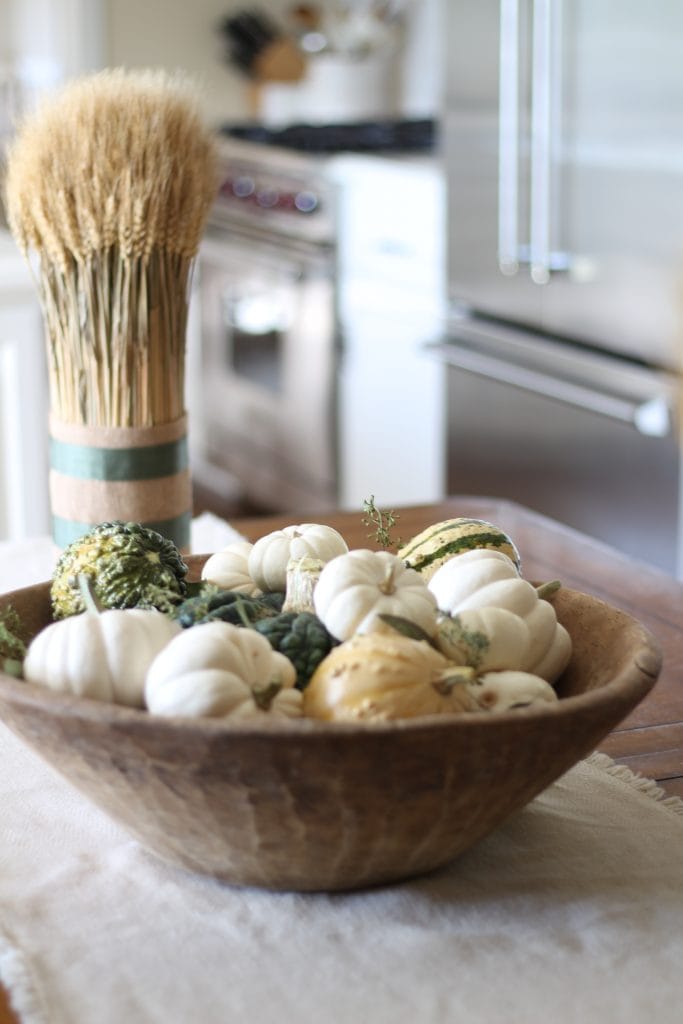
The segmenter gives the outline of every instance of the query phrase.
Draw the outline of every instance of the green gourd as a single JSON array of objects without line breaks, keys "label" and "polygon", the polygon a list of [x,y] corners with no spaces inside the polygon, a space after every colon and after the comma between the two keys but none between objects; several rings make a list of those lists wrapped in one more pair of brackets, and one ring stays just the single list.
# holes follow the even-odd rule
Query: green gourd
[{"label": "green gourd", "polygon": [[0,610],[0,671],[13,676],[21,677],[23,660],[26,653],[26,644],[20,635],[22,631],[22,625],[19,617],[13,607],[7,606]]},{"label": "green gourd", "polygon": [[66,547],[56,564],[51,583],[51,601],[54,619],[59,619],[82,612],[84,605],[78,582],[79,575],[84,574],[90,577],[94,597],[103,608],[155,608],[167,612],[185,596],[187,588],[185,580],[188,569],[179,550],[173,542],[156,531],[139,523],[113,521],[101,523]]},{"label": "green gourd", "polygon": [[461,517],[437,523],[429,527],[417,535],[398,551],[398,556],[405,561],[407,565],[421,573],[425,580],[429,580],[439,567],[452,558],[470,550],[483,548],[497,550],[508,556],[519,571],[520,565],[520,555],[512,539],[496,525],[483,520]]},{"label": "green gourd", "polygon": [[289,658],[297,672],[296,687],[301,690],[305,688],[318,665],[337,642],[317,616],[309,612],[284,612],[274,617],[262,619],[254,623],[254,628],[269,640],[272,648]]},{"label": "green gourd", "polygon": [[240,626],[250,625],[261,619],[274,617],[280,612],[285,594],[273,592],[256,597],[251,597],[240,592],[227,590],[208,584],[203,586],[199,593],[184,600],[174,612],[174,616],[184,629],[200,624],[213,621],[221,621]]}]

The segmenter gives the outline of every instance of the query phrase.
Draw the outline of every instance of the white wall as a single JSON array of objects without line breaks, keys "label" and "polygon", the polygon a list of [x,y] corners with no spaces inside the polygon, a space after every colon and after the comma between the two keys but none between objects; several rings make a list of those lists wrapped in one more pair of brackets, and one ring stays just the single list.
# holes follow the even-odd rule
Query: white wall
[{"label": "white wall", "polygon": [[105,0],[0,0],[2,8],[0,23],[0,64],[12,65],[17,76],[28,91],[48,89],[63,80],[101,66],[103,59],[103,33],[102,16]]},{"label": "white wall", "polygon": [[[230,67],[225,58],[224,38],[216,28],[226,16],[253,6],[242,0],[119,0],[103,0],[106,9],[105,26],[106,62],[112,66],[124,65],[128,67],[164,67],[169,70],[182,69],[197,79],[201,87],[205,112],[209,123],[214,124],[246,118],[249,107],[249,89],[246,77]],[[267,4],[255,5],[279,21],[291,4],[288,0],[269,0]]]},{"label": "white wall", "polygon": [[47,533],[49,526],[49,506],[47,490],[48,468],[47,440],[48,436],[47,411],[48,401],[43,338],[42,318],[32,277],[9,236],[0,229],[0,539],[28,537]]},{"label": "white wall", "polygon": [[409,117],[426,117],[438,115],[441,105],[443,68],[448,55],[444,31],[445,17],[445,5],[453,0],[412,0],[405,9],[406,28],[400,103],[404,114]]},{"label": "white wall", "polygon": [[[227,63],[225,42],[218,26],[228,15],[251,7],[262,10],[283,26],[287,24],[287,13],[293,5],[291,0],[263,0],[252,5],[248,0],[0,0],[0,66],[13,61],[23,80],[32,88],[48,89],[64,79],[104,66],[151,67],[185,70],[199,82],[207,121],[213,125],[248,117],[253,99],[247,78]],[[443,4],[449,0],[404,0],[407,32],[396,103],[397,111],[412,116],[425,116],[437,111],[441,65],[439,19]],[[342,5],[334,0],[321,0],[323,10]]]},{"label": "white wall", "polygon": [[[245,117],[248,111],[249,93],[247,79],[229,66],[224,57],[225,46],[217,26],[230,13],[251,6],[243,0],[0,0],[0,68],[10,65],[29,91],[50,89],[65,79],[105,66],[154,67],[186,71],[197,80],[201,88],[206,117],[213,124]],[[290,5],[289,0],[271,0],[261,8],[279,20]]]},{"label": "white wall", "polygon": [[[228,14],[253,7],[267,13],[280,24],[286,25],[286,13],[294,4],[289,0],[270,0],[252,5],[246,0],[99,0],[105,7],[106,62],[111,65],[141,66],[162,66],[169,69],[182,68],[198,79],[203,89],[205,112],[210,123],[215,124],[242,119],[249,115],[250,96],[247,78],[227,64],[223,38],[216,28]],[[440,19],[443,0],[404,0],[407,31],[404,71],[398,87],[398,109],[410,116],[429,116],[437,111],[441,85]],[[321,0],[321,8],[334,6],[334,0]]]}]

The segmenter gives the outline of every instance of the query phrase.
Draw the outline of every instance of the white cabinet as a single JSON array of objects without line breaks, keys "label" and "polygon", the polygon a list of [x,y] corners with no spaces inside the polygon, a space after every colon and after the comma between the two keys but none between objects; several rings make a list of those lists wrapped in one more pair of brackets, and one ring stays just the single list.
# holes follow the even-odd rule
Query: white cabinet
[{"label": "white cabinet", "polygon": [[34,283],[13,242],[5,233],[0,232],[0,539],[18,539],[49,533],[48,463],[48,405],[42,319]]},{"label": "white cabinet", "polygon": [[418,504],[441,500],[445,486],[445,398],[443,369],[427,354],[424,346],[442,331],[445,299],[445,201],[443,176],[436,159],[361,156],[342,156],[333,161],[332,172],[340,185],[338,257],[338,307],[342,347],[338,402],[339,502],[343,508],[360,508],[363,500],[373,494],[380,507]]}]

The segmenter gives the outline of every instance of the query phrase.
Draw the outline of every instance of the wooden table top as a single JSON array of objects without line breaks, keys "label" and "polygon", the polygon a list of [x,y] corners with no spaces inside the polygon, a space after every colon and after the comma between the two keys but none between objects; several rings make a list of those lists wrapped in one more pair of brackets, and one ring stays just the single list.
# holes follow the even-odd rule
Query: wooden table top
[{"label": "wooden table top", "polygon": [[[521,553],[523,576],[536,580],[559,578],[567,587],[595,595],[635,616],[653,633],[663,650],[663,670],[651,694],[600,744],[600,749],[619,762],[655,780],[669,793],[683,797],[683,585],[664,573],[633,560],[576,531],[514,503],[497,499],[454,496],[439,504],[399,509],[395,534],[407,540],[432,523],[458,516],[470,516],[494,523],[510,535]],[[309,516],[308,521],[327,522],[341,532],[350,547],[376,547],[359,512]],[[287,524],[306,521],[306,517],[289,515],[232,520],[235,528],[252,541]],[[18,1020],[9,1007],[5,993],[0,988],[0,1024],[17,1024]]]}]

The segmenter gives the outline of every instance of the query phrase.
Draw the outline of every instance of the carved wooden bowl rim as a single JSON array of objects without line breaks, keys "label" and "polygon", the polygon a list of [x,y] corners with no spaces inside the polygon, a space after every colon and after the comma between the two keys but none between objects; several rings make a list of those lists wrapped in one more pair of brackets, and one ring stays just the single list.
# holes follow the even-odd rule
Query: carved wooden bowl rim
[{"label": "carved wooden bowl rim", "polygon": [[[558,619],[563,622],[567,613],[589,606],[601,609],[605,615],[616,615],[625,628],[636,631],[638,643],[631,643],[636,652],[632,660],[624,663],[614,677],[594,688],[570,695],[563,695],[561,679],[558,685],[560,700],[556,703],[493,713],[486,711],[455,715],[425,715],[414,718],[371,722],[326,722],[308,718],[292,719],[263,716],[262,720],[219,718],[195,718],[152,715],[145,710],[59,693],[38,685],[18,680],[0,671],[0,689],[11,701],[85,719],[159,729],[163,728],[182,729],[184,733],[260,735],[282,740],[289,736],[334,734],[370,737],[390,733],[404,733],[427,728],[438,731],[500,728],[503,723],[520,723],[528,720],[570,718],[579,711],[604,710],[616,699],[626,700],[633,706],[640,702],[654,686],[661,669],[662,655],[659,643],[649,630],[630,614],[603,601],[597,597],[563,587],[559,596]],[[18,599],[44,601],[49,593],[49,581],[0,595],[0,604],[14,604]],[[187,561],[199,564],[208,556],[195,556]]]}]

